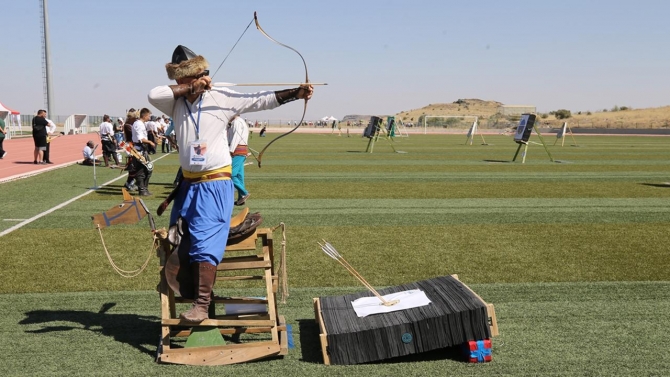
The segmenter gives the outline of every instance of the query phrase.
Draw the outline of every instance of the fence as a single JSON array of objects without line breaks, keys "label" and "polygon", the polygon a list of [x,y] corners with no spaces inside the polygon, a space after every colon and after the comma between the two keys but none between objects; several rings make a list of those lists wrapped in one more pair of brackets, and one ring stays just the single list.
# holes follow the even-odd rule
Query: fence
[{"label": "fence", "polygon": [[[617,129],[666,129],[670,128],[670,119],[662,120],[644,121],[619,121],[603,119],[592,119],[588,120],[571,118],[567,120],[571,128],[594,128]],[[246,117],[247,122],[251,124],[252,128],[265,126],[275,128],[291,128],[296,126],[299,119],[259,119],[251,117]],[[518,119],[510,119],[501,115],[479,120],[479,128],[498,129],[503,129],[518,126]],[[88,115],[88,132],[95,131],[102,121],[102,115]],[[31,127],[33,115],[20,115],[22,131],[27,132],[31,132]],[[328,122],[322,122],[318,119],[306,119],[303,126],[316,128],[321,127],[328,127],[332,124]],[[560,127],[565,120],[555,120],[547,121],[543,119],[538,119],[539,126],[544,127]],[[69,115],[59,115],[48,118],[57,124],[61,130]],[[125,119],[124,115],[111,116],[112,120],[116,120],[120,117]],[[357,122],[351,122],[352,127],[358,126]],[[362,126],[366,125],[368,121],[363,121]],[[340,121],[342,127],[346,122]],[[428,129],[433,128],[428,123]],[[404,127],[411,127],[408,123]],[[436,129],[443,128],[437,125]]]}]

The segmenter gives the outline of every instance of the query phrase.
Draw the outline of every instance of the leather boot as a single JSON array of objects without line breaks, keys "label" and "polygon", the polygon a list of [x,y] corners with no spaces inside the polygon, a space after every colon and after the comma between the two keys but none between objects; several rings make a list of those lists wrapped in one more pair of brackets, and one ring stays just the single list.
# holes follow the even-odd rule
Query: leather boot
[{"label": "leather boot", "polygon": [[195,292],[196,299],[194,300],[192,308],[180,315],[181,320],[189,322],[196,322],[198,323],[209,318],[208,315],[210,303],[211,301],[212,291],[216,276],[216,269],[217,267],[207,262],[199,262],[197,263],[192,263],[191,267],[195,285],[197,291]]}]

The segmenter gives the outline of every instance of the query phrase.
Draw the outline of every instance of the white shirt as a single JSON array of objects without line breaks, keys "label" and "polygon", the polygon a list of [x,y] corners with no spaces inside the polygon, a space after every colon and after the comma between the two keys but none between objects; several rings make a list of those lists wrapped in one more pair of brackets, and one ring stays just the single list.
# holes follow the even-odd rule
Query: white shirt
[{"label": "white shirt", "polygon": [[99,129],[100,135],[103,140],[108,138],[108,135],[114,135],[113,126],[110,122],[103,122],[102,124],[101,122]]},{"label": "white shirt", "polygon": [[232,122],[231,126],[228,129],[228,137],[230,145],[229,149],[232,154],[235,150],[238,145],[248,145],[248,139],[249,131],[246,122],[239,117],[236,117]]},{"label": "white shirt", "polygon": [[[276,108],[279,104],[273,91],[265,91],[253,93],[239,93],[226,88],[215,88],[203,94],[192,105],[182,97],[175,100],[171,89],[167,85],[157,87],[151,90],[148,97],[150,103],[165,114],[172,114],[173,123],[180,151],[185,153],[179,153],[180,163],[183,169],[193,172],[217,169],[231,164],[232,160],[228,150],[229,146],[226,129],[230,119],[239,114]],[[199,128],[199,140],[207,143],[207,156],[205,165],[190,165],[189,145],[196,140],[196,126],[190,115],[197,121],[200,98],[202,98]]]},{"label": "white shirt", "polygon": [[86,145],[83,150],[83,155],[84,159],[92,159],[94,158],[93,153],[93,148],[91,148],[87,145]]},{"label": "white shirt", "polygon": [[144,122],[139,119],[133,123],[132,130],[132,137],[133,141],[136,145],[141,147],[142,139],[148,140],[147,132],[147,128]]},{"label": "white shirt", "polygon": [[50,119],[46,119],[48,124],[46,127],[47,136],[53,134],[56,130],[56,124],[52,121]]},{"label": "white shirt", "polygon": [[147,123],[146,121],[146,126],[147,134],[151,131],[156,132],[157,130],[156,122],[154,121],[148,121]]}]

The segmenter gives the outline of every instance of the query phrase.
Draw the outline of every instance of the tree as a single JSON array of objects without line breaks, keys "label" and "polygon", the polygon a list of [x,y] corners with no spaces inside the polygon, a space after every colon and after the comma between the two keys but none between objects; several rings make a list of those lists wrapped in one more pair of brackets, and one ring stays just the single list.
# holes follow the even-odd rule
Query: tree
[{"label": "tree", "polygon": [[567,119],[571,117],[571,112],[568,110],[564,109],[560,109],[553,112],[555,117],[558,119]]}]

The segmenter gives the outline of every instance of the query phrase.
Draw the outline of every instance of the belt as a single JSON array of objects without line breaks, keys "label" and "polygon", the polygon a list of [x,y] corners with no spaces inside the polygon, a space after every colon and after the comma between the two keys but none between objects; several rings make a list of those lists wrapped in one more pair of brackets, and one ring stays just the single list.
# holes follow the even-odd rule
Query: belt
[{"label": "belt", "polygon": [[224,179],[230,179],[231,177],[231,173],[227,172],[218,172],[220,173],[215,173],[209,174],[194,178],[188,178],[184,177],[184,181],[191,183],[195,183]]}]

